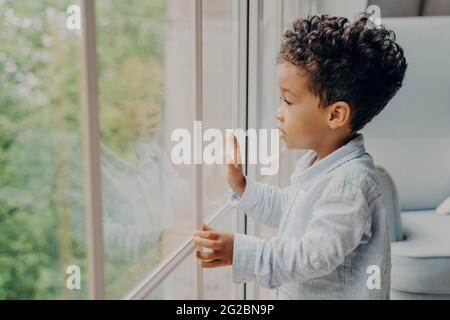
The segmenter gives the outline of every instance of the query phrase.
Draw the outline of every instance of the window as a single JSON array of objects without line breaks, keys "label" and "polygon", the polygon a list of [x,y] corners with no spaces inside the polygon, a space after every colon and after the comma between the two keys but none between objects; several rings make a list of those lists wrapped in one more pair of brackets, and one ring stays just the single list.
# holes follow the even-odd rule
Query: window
[{"label": "window", "polygon": [[[263,1],[231,0],[146,0],[14,1],[4,0],[0,9],[0,79],[0,251],[0,298],[55,298],[74,299],[95,298],[156,299],[173,296],[174,291],[182,297],[220,299],[251,298],[251,294],[244,295],[244,287],[231,284],[231,268],[201,270],[193,257],[194,245],[190,240],[193,230],[204,221],[217,229],[242,232],[253,231],[243,215],[226,206],[228,195],[224,165],[174,164],[170,157],[175,142],[170,139],[176,128],[186,128],[194,137],[194,121],[202,121],[203,131],[212,128],[218,129],[264,127],[267,122],[256,115],[256,103],[269,99],[261,105],[262,110],[268,110],[274,97],[269,95],[256,99],[258,92],[249,84],[257,63],[272,63],[273,46],[262,60],[254,59],[251,35],[259,19],[255,12],[255,4]],[[68,7],[80,8],[81,30],[67,27]],[[69,265],[80,268],[80,289],[73,290],[67,286]],[[265,11],[277,6],[275,1],[267,1]],[[267,73],[263,81],[267,89],[272,81]],[[278,19],[277,10],[269,19]],[[269,22],[264,30],[272,28]]]},{"label": "window", "polygon": [[[207,297],[214,291],[203,282],[204,272],[195,268],[181,268],[177,265],[188,263],[178,257],[180,250],[190,238],[194,229],[214,216],[226,203],[228,193],[225,181],[225,168],[221,165],[200,165],[190,164],[174,165],[171,159],[171,150],[176,143],[170,139],[172,134],[178,128],[186,128],[194,139],[194,121],[202,121],[203,131],[209,128],[225,129],[232,128],[233,64],[233,2],[216,1],[138,0],[131,2],[98,0],[96,4],[97,20],[97,44],[99,72],[101,146],[101,178],[104,246],[105,295],[109,298],[119,298],[145,284],[145,279],[162,278],[154,290],[162,292],[143,296],[157,298],[175,289],[199,297]],[[176,282],[177,288],[171,288],[171,281],[160,274],[168,274],[166,266],[172,257],[178,261],[173,267],[177,275],[194,280],[187,282]],[[231,287],[231,281],[221,277],[223,288]],[[214,68],[218,60],[224,68]],[[233,215],[225,213],[231,220]]]}]

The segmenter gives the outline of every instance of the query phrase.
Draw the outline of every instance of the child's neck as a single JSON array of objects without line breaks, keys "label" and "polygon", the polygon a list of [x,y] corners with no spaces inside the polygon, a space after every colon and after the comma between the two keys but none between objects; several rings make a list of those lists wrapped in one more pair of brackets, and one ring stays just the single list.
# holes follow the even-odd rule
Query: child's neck
[{"label": "child's neck", "polygon": [[352,133],[352,134],[342,139],[340,139],[333,141],[329,141],[325,143],[319,147],[313,150],[317,153],[316,154],[314,161],[310,164],[312,165],[324,158],[336,150],[340,148],[346,144],[355,137],[357,133]]}]

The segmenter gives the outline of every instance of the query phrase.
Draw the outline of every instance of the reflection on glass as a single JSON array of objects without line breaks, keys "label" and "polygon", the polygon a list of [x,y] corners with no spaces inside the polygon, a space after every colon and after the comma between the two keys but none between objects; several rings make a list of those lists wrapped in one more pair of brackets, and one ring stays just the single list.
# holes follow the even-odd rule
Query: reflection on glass
[{"label": "reflection on glass", "polygon": [[[175,0],[136,0],[131,2],[98,0],[97,11],[101,132],[102,205],[105,246],[107,297],[120,297],[191,236],[195,225],[195,167],[191,165],[173,165],[169,155],[174,142],[170,141],[173,129],[186,128],[192,132],[195,113],[193,102],[193,81],[195,73],[193,61],[194,2]],[[214,66],[218,59],[231,66],[232,38],[231,2],[212,1],[204,4],[204,52],[204,130],[210,127],[222,129],[231,128],[231,74],[219,73]],[[217,210],[226,200],[227,193],[223,166],[204,166],[203,212],[205,217]]]},{"label": "reflection on glass", "polygon": [[189,86],[193,73],[187,55],[185,63],[175,70],[171,67],[173,63],[178,63],[180,49],[194,51],[186,33],[192,32],[193,16],[179,16],[179,10],[190,10],[192,4],[183,1],[180,8],[174,7],[174,1],[153,0],[149,1],[139,0],[125,2],[120,0],[96,0],[97,14],[101,134],[101,163],[103,226],[105,245],[106,297],[117,298],[122,296],[192,234],[194,225],[193,196],[193,167],[179,168],[173,166],[170,157],[170,132],[177,127],[191,128],[193,119],[193,109],[187,102],[175,103],[170,97],[175,96],[189,101],[190,96],[179,88]]}]

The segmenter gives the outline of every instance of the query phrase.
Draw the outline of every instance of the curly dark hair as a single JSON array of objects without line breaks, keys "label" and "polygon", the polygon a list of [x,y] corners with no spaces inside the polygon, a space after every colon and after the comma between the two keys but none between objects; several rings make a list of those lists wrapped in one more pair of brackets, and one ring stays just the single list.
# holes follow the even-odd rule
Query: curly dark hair
[{"label": "curly dark hair", "polygon": [[283,35],[281,47],[277,57],[277,63],[288,62],[306,71],[309,77],[310,89],[314,94],[320,98],[320,107],[326,107],[338,101],[346,101],[350,107],[350,129],[355,132],[361,129],[377,115],[381,112],[389,101],[396,93],[402,85],[407,66],[403,50],[395,41],[395,33],[382,26],[375,28],[371,26],[366,15],[360,15],[352,24],[345,18],[313,15],[305,19],[297,19],[293,22],[292,29],[288,29]]}]

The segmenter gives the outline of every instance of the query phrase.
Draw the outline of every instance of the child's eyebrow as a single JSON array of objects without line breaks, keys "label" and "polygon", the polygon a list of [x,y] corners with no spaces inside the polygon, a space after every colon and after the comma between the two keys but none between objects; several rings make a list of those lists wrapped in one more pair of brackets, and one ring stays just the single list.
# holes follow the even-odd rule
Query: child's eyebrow
[{"label": "child's eyebrow", "polygon": [[281,88],[282,92],[286,92],[293,96],[293,97],[297,97],[295,96],[297,95],[290,90],[285,88]]}]

